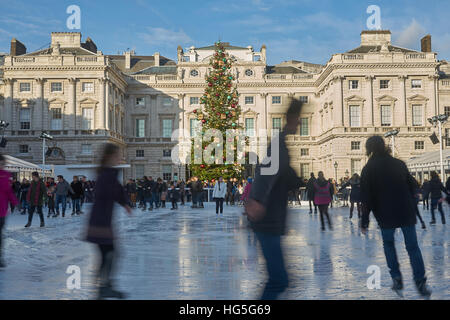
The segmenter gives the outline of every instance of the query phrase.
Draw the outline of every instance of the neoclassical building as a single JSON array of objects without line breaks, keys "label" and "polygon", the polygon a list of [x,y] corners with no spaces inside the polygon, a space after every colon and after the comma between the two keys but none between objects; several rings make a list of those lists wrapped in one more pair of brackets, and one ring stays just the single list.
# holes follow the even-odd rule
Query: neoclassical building
[{"label": "neoclassical building", "polygon": [[[205,47],[177,48],[177,62],[157,54],[140,56],[131,51],[120,55],[104,55],[89,37],[83,43],[80,33],[56,32],[51,34],[51,44],[49,48],[29,53],[21,42],[13,38],[10,53],[4,56],[0,74],[0,119],[11,123],[4,133],[8,141],[5,153],[36,163],[42,163],[42,142],[38,136],[44,130],[54,136],[45,162],[58,168],[79,166],[81,170],[96,163],[102,143],[109,141],[118,144],[123,151],[123,162],[130,165],[124,172],[125,177],[140,177],[144,175],[171,179],[176,175],[187,176],[186,167],[172,162],[171,153],[176,143],[171,140],[172,132],[178,128],[191,133],[198,124],[194,110],[201,107],[199,102],[205,86],[204,76],[209,72],[209,60],[214,51],[214,46]],[[287,138],[293,165],[301,176],[307,177],[311,171],[323,170],[327,177],[342,177],[360,171],[365,162],[364,143],[367,137],[374,134],[383,134],[394,129],[399,130],[395,145],[395,155],[404,160],[438,149],[438,145],[433,145],[429,137],[435,130],[426,118],[443,113],[450,114],[450,67],[446,61],[438,61],[436,55],[431,49],[431,36],[422,38],[421,52],[392,45],[390,31],[362,31],[360,47],[333,55],[324,66],[295,60],[272,66],[266,64],[266,45],[257,50],[252,47],[237,47],[224,42],[227,52],[235,59],[232,71],[235,76],[242,109],[241,122],[248,135],[257,135],[259,129],[281,128],[285,122],[284,115],[289,99],[295,97],[305,102],[298,133]],[[450,126],[444,125],[444,134],[448,137]]]}]

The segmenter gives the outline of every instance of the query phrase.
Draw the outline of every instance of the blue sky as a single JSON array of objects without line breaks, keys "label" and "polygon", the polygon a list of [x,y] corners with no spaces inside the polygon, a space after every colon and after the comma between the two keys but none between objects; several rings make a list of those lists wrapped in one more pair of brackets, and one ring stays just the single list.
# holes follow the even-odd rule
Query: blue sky
[{"label": "blue sky", "polygon": [[345,52],[359,45],[361,30],[365,29],[368,16],[365,9],[370,5],[378,5],[381,9],[381,28],[391,30],[394,44],[413,49],[420,49],[420,38],[428,33],[432,35],[433,50],[439,53],[438,58],[450,60],[450,23],[448,17],[450,10],[450,0],[414,1],[408,0],[384,1],[280,0],[274,1],[264,0],[180,1],[162,0],[68,1],[48,1],[0,0],[0,52],[9,52],[10,38],[15,37],[24,43],[30,52],[50,44],[50,31],[69,31],[66,26],[67,15],[66,8],[73,3],[81,8],[81,32],[84,39],[89,36],[105,54],[116,54],[129,48],[135,50],[137,54],[148,55],[158,52],[167,57],[175,59],[177,46],[187,47],[209,45],[219,39],[241,46],[251,45],[258,51],[262,44],[266,44],[269,65],[293,59],[325,64],[333,53]]}]

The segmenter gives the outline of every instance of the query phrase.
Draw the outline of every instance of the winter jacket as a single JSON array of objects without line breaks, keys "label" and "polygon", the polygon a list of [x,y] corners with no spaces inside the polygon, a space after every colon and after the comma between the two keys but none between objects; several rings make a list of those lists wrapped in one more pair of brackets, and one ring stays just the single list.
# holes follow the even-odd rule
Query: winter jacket
[{"label": "winter jacket", "polygon": [[247,201],[250,195],[252,184],[253,183],[248,183],[245,187],[243,193],[241,197],[241,201]]},{"label": "winter jacket", "polygon": [[73,193],[73,191],[71,187],[67,181],[65,180],[61,181],[63,182],[58,182],[56,185],[56,189],[55,194],[59,196],[66,196],[70,193]]},{"label": "winter jacket", "polygon": [[409,172],[404,162],[391,156],[387,155],[372,156],[362,170],[361,178],[362,219],[361,222],[362,227],[367,228],[369,223],[369,214],[372,211],[381,229],[390,229],[415,225],[417,208],[414,194],[416,191],[414,179]]},{"label": "winter jacket", "polygon": [[213,198],[225,198],[226,192],[227,191],[225,182],[221,182],[217,181],[214,187],[213,194]]},{"label": "winter jacket", "polygon": [[20,199],[21,201],[26,200],[26,198],[28,191],[30,187],[30,183],[22,183],[20,189]]},{"label": "winter jacket", "polygon": [[317,205],[327,205],[332,201],[332,197],[334,193],[334,189],[333,185],[328,182],[329,181],[317,179],[314,183],[314,203]]},{"label": "winter jacket", "polygon": [[361,183],[360,179],[350,179],[350,180],[343,184],[340,189],[339,191],[343,190],[344,189],[348,186],[350,185],[351,187],[350,198],[350,202],[358,203],[361,202]]},{"label": "winter jacket", "polygon": [[194,181],[191,186],[191,192],[194,194],[199,193],[203,191],[203,186],[200,180],[196,180],[198,181]]},{"label": "winter jacket", "polygon": [[432,178],[428,183],[427,187],[425,191],[426,195],[426,198],[428,198],[428,194],[431,199],[438,199],[442,198],[442,194],[441,192],[447,193],[447,191],[439,178]]},{"label": "winter jacket", "polygon": [[116,202],[123,206],[126,205],[127,201],[124,190],[118,180],[118,170],[114,168],[104,168],[97,177],[96,190],[92,210],[90,214],[86,238],[86,241],[99,244],[113,244],[114,237],[112,225],[112,219],[114,203]]},{"label": "winter jacket", "polygon": [[180,197],[179,190],[175,189],[169,189],[168,193],[169,201],[178,201]]},{"label": "winter jacket", "polygon": [[18,201],[14,193],[12,188],[10,178],[11,180],[11,174],[8,172],[4,170],[0,169],[0,217],[5,217],[7,214],[8,208],[8,204],[10,203],[14,206],[18,204]]},{"label": "winter jacket", "polygon": [[[276,235],[281,235],[285,233],[287,211],[288,191],[304,186],[304,182],[297,175],[295,171],[290,165],[290,159],[285,140],[287,133],[283,131],[279,137],[279,150],[278,165],[278,169],[276,173],[271,175],[260,171],[265,167],[269,167],[271,163],[263,165],[258,165],[254,180],[250,194],[251,198],[261,203],[265,207],[266,212],[263,218],[256,222],[251,222],[251,226],[254,231]],[[269,146],[267,154],[270,158],[271,146]]]},{"label": "winter jacket", "polygon": [[72,182],[70,186],[72,190],[71,197],[73,199],[80,199],[82,196],[84,192],[83,190],[83,186],[81,182],[79,181],[75,182]]},{"label": "winter jacket", "polygon": [[308,200],[313,200],[314,196],[314,184],[316,181],[316,179],[314,178],[310,178],[307,183],[306,185],[306,189],[307,195]]},{"label": "winter jacket", "polygon": [[132,182],[134,183],[127,183],[126,186],[126,192],[129,194],[133,194],[137,192],[137,190],[136,183]]},{"label": "winter jacket", "polygon": [[47,191],[46,187],[43,181],[41,179],[37,182],[33,180],[31,183],[30,187],[27,194],[27,202],[28,202],[30,206],[42,206],[43,204],[44,198],[46,197]]}]

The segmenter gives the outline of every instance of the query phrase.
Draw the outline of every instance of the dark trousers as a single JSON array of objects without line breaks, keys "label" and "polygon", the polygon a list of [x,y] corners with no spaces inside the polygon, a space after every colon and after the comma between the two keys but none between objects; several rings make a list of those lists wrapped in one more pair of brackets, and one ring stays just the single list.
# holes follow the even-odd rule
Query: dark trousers
[{"label": "dark trousers", "polygon": [[[360,218],[361,214],[361,206],[360,202],[356,202],[357,210],[358,214],[358,218]],[[352,218],[353,214],[354,206],[355,202],[351,202],[350,209],[350,218]]]},{"label": "dark trousers", "polygon": [[425,206],[428,211],[429,207],[429,199],[424,197],[422,201],[423,203],[423,207],[425,210]]},{"label": "dark trousers", "polygon": [[439,212],[441,216],[442,223],[445,223],[445,216],[443,211],[442,202],[439,202],[440,199],[438,198],[432,198],[431,201],[431,209],[432,221],[435,221],[435,212],[434,212],[437,206]]},{"label": "dark trousers", "polygon": [[[418,245],[415,225],[401,228],[404,236],[405,244],[409,257],[411,266],[413,270],[414,279],[417,283],[425,278],[425,269],[423,260],[420,249]],[[387,262],[390,272],[392,278],[401,278],[401,274],[395,247],[394,240],[395,229],[381,229],[383,241],[384,250]]]},{"label": "dark trousers", "polygon": [[79,213],[81,210],[81,199],[72,199],[72,212],[75,213]]},{"label": "dark trousers", "polygon": [[37,211],[38,216],[39,215],[41,223],[44,223],[44,217],[42,207],[42,205],[40,206],[31,205],[29,210],[28,223],[30,223],[31,225],[32,221],[34,212]]},{"label": "dark trousers", "polygon": [[0,217],[0,259],[2,258],[3,250],[3,246],[2,248],[3,242],[2,240],[3,236],[3,230],[5,223],[5,217]]},{"label": "dark trousers", "polygon": [[318,205],[319,210],[320,214],[320,218],[322,230],[323,229],[325,228],[324,221],[324,215],[327,219],[330,230],[332,228],[332,224],[331,221],[328,211],[328,205]]},{"label": "dark trousers", "polygon": [[98,279],[100,282],[100,286],[104,287],[111,286],[111,277],[115,255],[114,244],[97,244],[100,252],[100,265],[98,271]]},{"label": "dark trousers", "polygon": [[173,209],[177,209],[179,207],[177,205],[177,201],[175,200],[171,200],[172,206]]},{"label": "dark trousers", "polygon": [[260,300],[275,300],[288,286],[288,277],[285,266],[281,245],[281,235],[274,235],[266,233],[256,232],[256,235],[260,243],[263,254],[266,261],[266,265],[268,274],[268,278],[262,295]]},{"label": "dark trousers", "polygon": [[310,212],[312,212],[312,206],[314,206],[314,211],[317,212],[317,206],[314,202],[313,199],[309,199],[309,202]]},{"label": "dark trousers", "polygon": [[219,209],[220,207],[220,212],[222,215],[223,213],[223,208],[224,198],[218,198],[214,199],[216,200],[216,214],[218,214],[219,213]]}]

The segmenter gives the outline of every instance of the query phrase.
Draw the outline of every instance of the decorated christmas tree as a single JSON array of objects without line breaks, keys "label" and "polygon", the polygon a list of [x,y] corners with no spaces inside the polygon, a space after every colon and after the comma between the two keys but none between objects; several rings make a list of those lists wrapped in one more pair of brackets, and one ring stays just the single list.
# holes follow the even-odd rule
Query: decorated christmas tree
[{"label": "decorated christmas tree", "polygon": [[[231,144],[234,151],[237,149],[237,140],[227,138],[226,131],[231,130],[237,131],[241,129],[239,122],[239,118],[241,113],[241,108],[239,104],[239,95],[233,83],[234,78],[231,72],[232,62],[232,58],[225,50],[223,45],[220,41],[215,44],[215,52],[210,61],[211,68],[209,73],[206,77],[206,86],[205,91],[200,100],[202,108],[194,110],[200,125],[196,133],[205,137],[201,145],[192,138],[192,153],[190,169],[193,176],[197,176],[201,180],[208,180],[217,179],[221,176],[226,179],[231,178],[240,178],[243,172],[243,167],[238,161],[239,154],[235,152],[232,162],[226,155],[226,144]],[[207,163],[203,157],[201,163],[194,161],[195,148],[202,151],[206,149],[208,145],[217,142],[217,138],[208,139],[205,135],[207,131],[222,135],[222,145],[223,151],[221,156],[213,152],[211,158],[215,159],[213,163]],[[218,161],[218,157],[223,159]]]}]

